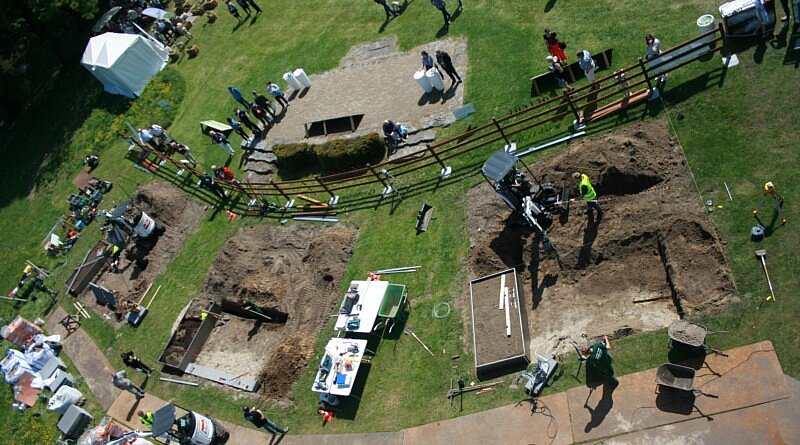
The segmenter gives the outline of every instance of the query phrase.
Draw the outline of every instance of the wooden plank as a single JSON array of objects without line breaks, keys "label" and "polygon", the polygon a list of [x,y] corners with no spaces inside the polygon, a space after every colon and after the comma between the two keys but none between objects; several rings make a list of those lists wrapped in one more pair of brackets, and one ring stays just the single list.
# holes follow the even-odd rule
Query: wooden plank
[{"label": "wooden plank", "polygon": [[594,122],[617,112],[630,106],[635,105],[645,100],[649,97],[649,92],[647,89],[643,89],[634,93],[627,98],[622,98],[609,104],[595,110],[586,120],[588,122]]},{"label": "wooden plank", "polygon": [[329,207],[327,203],[306,196],[301,194],[297,195],[298,198],[311,203],[314,204],[325,206]]},{"label": "wooden plank", "polygon": [[504,291],[506,287],[505,284],[505,274],[502,274],[500,278],[500,284],[499,305],[499,310],[503,310],[504,308]]}]

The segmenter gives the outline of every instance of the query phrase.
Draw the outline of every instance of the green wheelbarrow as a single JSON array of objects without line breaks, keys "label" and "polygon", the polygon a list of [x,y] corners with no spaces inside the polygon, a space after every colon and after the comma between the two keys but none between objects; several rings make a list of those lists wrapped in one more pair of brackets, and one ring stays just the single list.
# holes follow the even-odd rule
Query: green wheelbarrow
[{"label": "green wheelbarrow", "polygon": [[407,303],[406,285],[389,284],[382,300],[381,305],[378,311],[378,316],[379,322],[375,324],[373,332],[383,329],[382,337],[387,330],[391,333],[398,320],[403,316],[403,311],[404,307]]}]

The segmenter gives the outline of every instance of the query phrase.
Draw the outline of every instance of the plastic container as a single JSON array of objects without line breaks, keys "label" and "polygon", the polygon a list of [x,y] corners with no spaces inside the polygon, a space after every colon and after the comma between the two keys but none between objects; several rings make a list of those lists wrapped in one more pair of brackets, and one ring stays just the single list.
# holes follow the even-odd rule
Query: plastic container
[{"label": "plastic container", "polygon": [[426,93],[430,93],[433,89],[433,85],[432,87],[430,80],[426,76],[425,70],[420,70],[414,73],[414,79],[424,91]]},{"label": "plastic container", "polygon": [[302,68],[297,68],[293,73],[294,76],[300,84],[307,88],[312,86],[310,79]]},{"label": "plastic container", "polygon": [[439,91],[444,91],[444,83],[440,73],[436,68],[432,68],[425,73],[426,78],[428,79],[433,88]]},{"label": "plastic container", "polygon": [[[698,29],[699,33],[703,34],[713,30],[716,28],[716,21],[715,17],[711,14],[706,14],[699,17],[696,22]],[[702,42],[709,42],[714,39],[717,35],[713,34],[700,40]]]},{"label": "plastic container", "polygon": [[301,90],[304,88],[302,84],[298,81],[292,72],[288,72],[283,75],[284,82],[285,80],[293,89],[297,90]]}]

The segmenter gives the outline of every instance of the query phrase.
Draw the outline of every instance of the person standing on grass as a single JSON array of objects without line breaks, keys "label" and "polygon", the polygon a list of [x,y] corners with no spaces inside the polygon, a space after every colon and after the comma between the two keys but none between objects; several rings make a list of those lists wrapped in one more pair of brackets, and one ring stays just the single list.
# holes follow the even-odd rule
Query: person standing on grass
[{"label": "person standing on grass", "polygon": [[265,130],[269,128],[271,124],[267,117],[267,112],[261,107],[254,103],[250,105],[250,109],[253,114],[264,126]]},{"label": "person standing on grass", "polygon": [[137,400],[142,398],[145,396],[145,392],[138,386],[134,384],[131,380],[126,377],[126,370],[122,370],[112,375],[112,384],[116,387],[122,390],[127,391],[131,393],[135,396]]},{"label": "person standing on grass", "polygon": [[211,174],[206,174],[200,178],[199,185],[208,189],[215,194],[222,200],[227,197],[225,190],[217,183],[215,177]]},{"label": "person standing on grass", "polygon": [[[588,50],[584,50],[577,53],[577,55],[579,62],[579,66],[584,72],[587,79],[589,83],[593,83],[595,80],[595,72],[597,68],[596,64]],[[594,89],[599,86],[595,85],[591,88]]]},{"label": "person standing on grass", "polygon": [[646,39],[646,55],[645,60],[650,60],[660,55],[661,53],[660,44],[660,40],[656,38],[651,34],[646,34],[645,41]]},{"label": "person standing on grass", "polygon": [[603,336],[603,342],[594,343],[592,346],[582,345],[579,349],[581,355],[587,359],[586,372],[587,376],[586,380],[588,384],[605,381],[612,385],[612,389],[618,386],[619,382],[614,376],[613,359],[609,352],[611,348],[610,342],[607,336]]},{"label": "person standing on grass", "polygon": [[263,12],[261,8],[256,4],[254,0],[247,0],[251,7],[256,11],[256,15],[260,14]]},{"label": "person standing on grass", "polygon": [[[580,172],[574,172],[573,177],[578,183],[579,193],[587,203],[587,207],[586,211],[589,216],[590,222],[593,220],[593,210],[597,210],[597,217],[596,221],[599,223],[602,218],[602,214],[603,212],[597,200],[597,194],[591,183],[589,178],[587,175]],[[574,199],[569,200],[574,202]]]},{"label": "person standing on grass", "polygon": [[571,91],[573,88],[569,84],[566,79],[565,74],[565,70],[563,65],[557,56],[547,56],[546,60],[551,63],[550,69],[554,76],[557,82],[559,87],[565,88],[567,91]]},{"label": "person standing on grass", "polygon": [[761,34],[762,38],[766,38],[767,36],[766,26],[769,24],[769,17],[768,13],[766,9],[766,0],[754,0],[754,4],[756,15],[760,25]]},{"label": "person standing on grass", "polygon": [[283,429],[273,422],[264,416],[262,411],[247,406],[243,406],[243,414],[246,419],[254,424],[256,427],[265,429],[274,436],[277,434],[284,435],[289,431],[289,426]]},{"label": "person standing on grass", "polygon": [[386,21],[390,20],[390,18],[397,17],[398,14],[393,11],[388,4],[386,0],[372,0],[376,3],[383,6],[385,10],[386,16]]},{"label": "person standing on grass", "polygon": [[286,99],[284,94],[278,86],[270,81],[267,81],[266,86],[268,91],[276,100],[282,107],[282,111],[286,109],[290,105]]},{"label": "person standing on grass", "polygon": [[143,363],[132,351],[128,351],[128,352],[121,354],[122,359],[125,365],[129,367],[133,368],[138,371],[145,373],[150,376],[152,372],[151,368]]},{"label": "person standing on grass", "polygon": [[248,0],[236,0],[237,4],[240,6],[247,16],[251,15],[250,7],[247,1]]},{"label": "person standing on grass", "polygon": [[180,144],[175,141],[173,141],[169,146],[170,153],[179,153],[184,157],[184,161],[181,163],[189,162],[195,169],[197,165],[197,161],[191,153],[189,147],[183,144]]},{"label": "person standing on grass", "polygon": [[238,23],[240,24],[242,23],[242,19],[240,14],[238,10],[234,4],[229,0],[226,3],[227,8],[230,14],[235,18],[236,18]]},{"label": "person standing on grass", "polygon": [[208,132],[212,142],[218,145],[227,152],[229,157],[233,156],[233,150],[228,141],[226,137],[223,133],[212,130]]},{"label": "person standing on grass", "polygon": [[229,168],[224,166],[222,167],[217,167],[216,165],[212,165],[212,169],[214,176],[218,179],[225,181],[234,183],[238,183],[233,173]]},{"label": "person standing on grass", "polygon": [[227,121],[229,125],[245,142],[249,144],[251,141],[250,137],[248,136],[243,127],[242,124],[230,117],[227,117]]},{"label": "person standing on grass", "polygon": [[248,108],[244,110],[241,110],[237,108],[233,108],[234,116],[251,131],[257,136],[261,134],[259,127],[253,123],[248,114],[246,110],[249,109],[249,105]]},{"label": "person standing on grass", "polygon": [[252,93],[254,97],[254,103],[258,105],[264,109],[270,117],[270,119],[274,121],[276,117],[273,105],[269,99],[265,96],[261,94],[254,90]]},{"label": "person standing on grass", "polygon": [[450,77],[453,84],[463,82],[460,76],[453,65],[450,55],[446,51],[437,50],[435,51],[436,59],[438,64],[448,75]]},{"label": "person standing on grass", "polygon": [[449,26],[450,20],[450,15],[446,8],[446,4],[445,0],[430,0],[431,4],[442,13],[444,20],[444,27]]},{"label": "person standing on grass", "polygon": [[543,38],[546,44],[546,46],[550,55],[558,58],[562,62],[567,62],[567,57],[564,51],[567,45],[563,43],[558,39],[557,34],[549,29],[545,29]]},{"label": "person standing on grass", "polygon": [[232,98],[246,107],[250,107],[247,101],[245,100],[243,95],[241,91],[236,87],[232,86],[228,86],[227,89],[229,92]]}]

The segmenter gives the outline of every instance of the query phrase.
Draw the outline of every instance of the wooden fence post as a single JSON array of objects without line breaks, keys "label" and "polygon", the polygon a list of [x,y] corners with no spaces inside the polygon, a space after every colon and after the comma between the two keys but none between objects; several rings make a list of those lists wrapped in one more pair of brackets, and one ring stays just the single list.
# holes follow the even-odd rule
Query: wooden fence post
[{"label": "wooden fence post", "polygon": [[270,184],[274,187],[276,191],[282,195],[287,201],[287,202],[284,207],[288,209],[292,207],[295,201],[292,199],[282,190],[280,188],[274,181],[275,180],[270,180]]},{"label": "wooden fence post", "polygon": [[435,159],[439,163],[441,167],[440,175],[442,179],[446,179],[452,173],[452,169],[444,163],[438,155],[429,144],[426,144],[427,149]]},{"label": "wooden fence post", "polygon": [[339,196],[335,195],[327,186],[321,179],[318,175],[314,175],[315,180],[317,181],[324,190],[330,194],[331,198],[329,201],[329,205],[332,206],[338,203],[339,199]]}]

